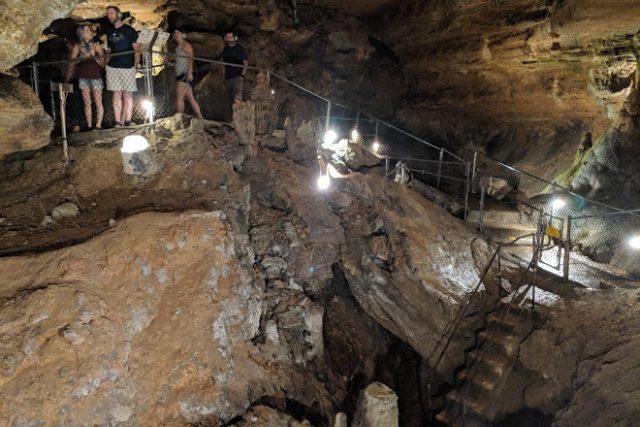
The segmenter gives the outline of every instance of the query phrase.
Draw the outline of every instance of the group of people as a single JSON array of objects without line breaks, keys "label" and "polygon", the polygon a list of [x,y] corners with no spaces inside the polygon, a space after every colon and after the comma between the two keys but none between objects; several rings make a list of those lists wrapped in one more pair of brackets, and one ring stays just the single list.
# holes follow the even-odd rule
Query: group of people
[{"label": "group of people", "polygon": [[[104,88],[103,69],[106,69],[106,89],[112,93],[112,99],[115,127],[132,125],[133,105],[133,93],[137,91],[136,73],[141,57],[137,31],[123,22],[123,14],[117,6],[109,6],[106,10],[106,16],[111,26],[107,34],[107,48],[95,41],[95,32],[90,24],[82,24],[77,29],[77,42],[72,45],[70,56],[72,60],[67,68],[65,80],[69,82],[76,76],[84,107],[84,115],[88,129],[101,129],[103,125],[104,111],[102,96]],[[172,34],[177,45],[175,52],[176,98],[176,110],[183,114],[185,106],[187,100],[198,119],[203,117],[193,92],[194,76],[194,53],[192,45],[187,41],[187,33],[181,28],[176,28]],[[230,64],[223,67],[223,76],[226,90],[233,101],[242,100],[243,82],[248,70],[248,61],[246,51],[237,41],[237,36],[230,31],[224,34],[225,46],[222,57],[223,61]],[[92,101],[95,105],[95,127],[93,123],[93,110]]]}]

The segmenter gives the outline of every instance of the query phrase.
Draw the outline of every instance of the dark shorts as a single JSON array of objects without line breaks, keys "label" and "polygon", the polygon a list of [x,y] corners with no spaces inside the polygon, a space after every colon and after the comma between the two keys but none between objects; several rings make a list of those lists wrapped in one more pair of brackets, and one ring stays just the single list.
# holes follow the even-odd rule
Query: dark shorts
[{"label": "dark shorts", "polygon": [[243,96],[243,78],[240,76],[236,77],[225,80],[225,87],[230,97],[234,100],[242,100]]},{"label": "dark shorts", "polygon": [[189,80],[188,77],[187,73],[176,76],[176,80],[177,82],[186,84],[190,86],[193,86],[193,80]]}]

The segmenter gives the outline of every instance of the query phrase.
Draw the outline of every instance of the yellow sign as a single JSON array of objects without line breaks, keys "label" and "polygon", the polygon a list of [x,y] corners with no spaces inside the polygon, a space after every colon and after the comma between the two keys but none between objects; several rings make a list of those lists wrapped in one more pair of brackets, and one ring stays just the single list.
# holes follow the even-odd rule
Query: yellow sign
[{"label": "yellow sign", "polygon": [[545,234],[548,236],[552,238],[559,239],[561,238],[561,234],[560,229],[554,227],[550,225],[547,225],[545,229]]}]

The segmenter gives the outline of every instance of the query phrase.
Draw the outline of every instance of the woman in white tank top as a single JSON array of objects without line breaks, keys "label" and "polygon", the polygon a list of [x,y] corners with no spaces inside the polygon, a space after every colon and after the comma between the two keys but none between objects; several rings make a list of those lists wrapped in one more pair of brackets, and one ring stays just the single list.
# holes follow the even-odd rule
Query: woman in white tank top
[{"label": "woman in white tank top", "polygon": [[178,112],[183,114],[185,105],[185,98],[189,101],[194,113],[199,119],[203,118],[198,104],[194,96],[192,87],[193,83],[193,57],[194,55],[192,45],[186,41],[186,33],[181,29],[174,29],[174,39],[178,45],[176,49],[176,59],[175,68],[177,84],[176,85],[176,107]]}]

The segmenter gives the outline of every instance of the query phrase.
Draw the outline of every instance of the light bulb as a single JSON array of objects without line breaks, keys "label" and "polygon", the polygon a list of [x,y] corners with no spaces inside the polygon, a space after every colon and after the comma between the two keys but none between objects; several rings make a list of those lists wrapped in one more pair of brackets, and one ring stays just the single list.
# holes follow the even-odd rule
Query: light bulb
[{"label": "light bulb", "polygon": [[324,191],[328,189],[331,183],[329,175],[323,175],[321,174],[318,179],[317,183],[318,187],[319,190]]},{"label": "light bulb", "polygon": [[333,130],[329,130],[325,133],[323,141],[324,140],[324,145],[330,145],[334,143],[337,139],[338,137],[337,133]]},{"label": "light bulb", "polygon": [[351,140],[354,142],[360,140],[361,136],[357,128],[354,128],[351,133]]},{"label": "light bulb", "polygon": [[127,153],[136,153],[145,150],[149,148],[149,144],[146,138],[140,135],[129,135],[124,138],[122,147],[120,152]]}]

